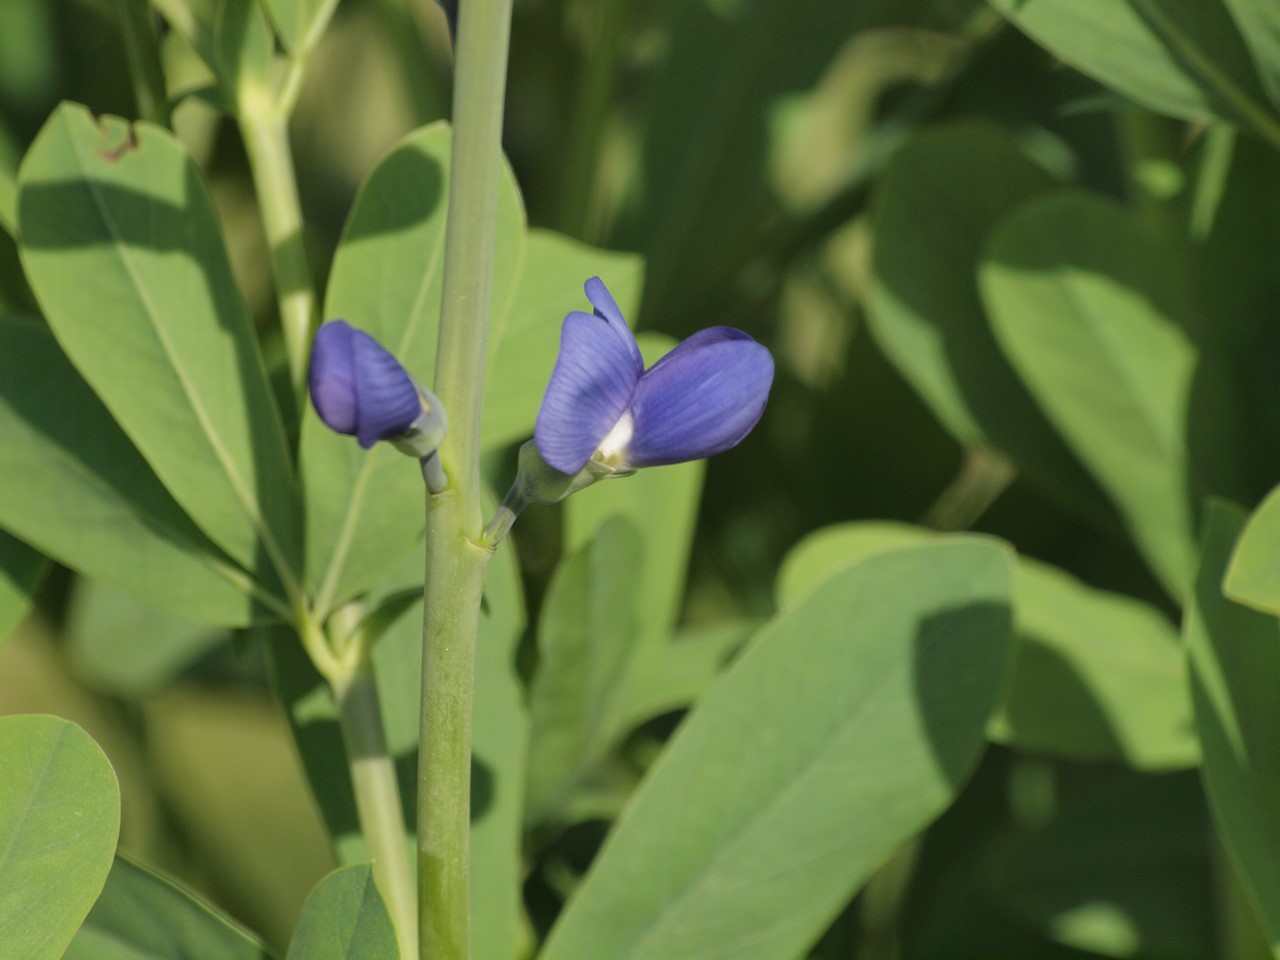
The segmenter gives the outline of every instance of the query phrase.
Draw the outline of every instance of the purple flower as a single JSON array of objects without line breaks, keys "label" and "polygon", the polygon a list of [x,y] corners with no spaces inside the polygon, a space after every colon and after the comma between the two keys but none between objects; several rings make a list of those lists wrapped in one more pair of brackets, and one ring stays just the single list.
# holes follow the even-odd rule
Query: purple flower
[{"label": "purple flower", "polygon": [[560,352],[536,422],[534,442],[545,463],[564,474],[575,475],[589,465],[603,474],[705,458],[734,447],[753,429],[764,411],[775,368],[769,351],[743,332],[726,326],[713,327],[692,335],[646,371],[637,344],[612,296],[598,276],[588,280],[584,288],[595,313],[572,312],[563,323]]},{"label": "purple flower", "polygon": [[324,324],[315,335],[309,375],[309,387],[312,401],[321,420],[334,432],[356,436],[362,448],[368,449],[381,440],[391,440],[408,453],[421,457],[432,454],[444,436],[444,414],[439,402],[410,375],[393,356],[371,336],[339,319]]}]

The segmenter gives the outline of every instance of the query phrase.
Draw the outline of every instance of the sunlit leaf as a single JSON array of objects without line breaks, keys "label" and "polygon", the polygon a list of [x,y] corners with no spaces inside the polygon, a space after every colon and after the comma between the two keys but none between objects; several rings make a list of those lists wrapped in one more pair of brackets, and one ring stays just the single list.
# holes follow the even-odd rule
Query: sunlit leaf
[{"label": "sunlit leaf", "polygon": [[549,937],[543,960],[670,958],[721,955],[751,960],[800,956],[858,887],[896,846],[921,829],[950,803],[982,751],[984,725],[998,695],[1008,648],[1013,570],[1009,553],[991,542],[960,539],[885,553],[838,574],[762,631],[685,722],[638,791]]},{"label": "sunlit leaf", "polygon": [[13,716],[0,719],[0,810],[0,955],[27,960],[58,960],[101,891],[112,863],[120,822],[120,790],[110,763],[95,742],[74,723],[51,716]]}]

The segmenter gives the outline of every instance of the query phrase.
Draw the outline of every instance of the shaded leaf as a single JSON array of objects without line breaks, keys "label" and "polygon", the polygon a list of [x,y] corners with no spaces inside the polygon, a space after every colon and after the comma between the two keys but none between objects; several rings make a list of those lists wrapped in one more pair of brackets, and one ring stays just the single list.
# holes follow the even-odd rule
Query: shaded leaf
[{"label": "shaded leaf", "polygon": [[1174,256],[1119,208],[1085,193],[1064,193],[1028,203],[1002,223],[988,245],[980,276],[983,298],[1000,344],[1051,421],[1115,503],[1134,541],[1172,597],[1182,598],[1188,589],[1194,558],[1187,444],[1188,403],[1197,354],[1186,336],[1186,297],[1169,265]]},{"label": "shaded leaf", "polygon": [[1246,524],[1243,512],[1222,502],[1209,502],[1200,567],[1184,628],[1191,669],[1191,689],[1204,756],[1202,776],[1218,830],[1269,936],[1272,951],[1280,952],[1280,824],[1274,815],[1280,804],[1280,751],[1275,733],[1280,727],[1280,704],[1274,694],[1280,681],[1280,622],[1273,616],[1250,610],[1224,597],[1220,585],[1231,551]]},{"label": "shaded leaf", "polygon": [[635,527],[625,518],[617,515],[602,525],[591,541],[561,564],[548,588],[538,628],[539,663],[529,690],[530,728],[526,821],[533,827],[561,818],[577,787],[605,757],[623,732],[629,668],[637,647],[637,597],[634,587],[641,564],[642,541]]},{"label": "shaded leaf", "polygon": [[358,865],[339,869],[325,877],[309,897],[289,945],[287,960],[396,960],[399,956],[395,930],[385,904],[378,892],[370,865]]},{"label": "shaded leaf", "polygon": [[258,940],[226,916],[207,905],[188,890],[124,856],[117,854],[103,891],[65,955],[65,960],[270,960],[270,954]]},{"label": "shaded leaf", "polygon": [[1219,2],[1183,3],[1178,0],[992,0],[993,5],[1025,32],[1062,59],[1150,109],[1186,119],[1206,120],[1216,116],[1235,122],[1275,125],[1276,121],[1267,109],[1265,93],[1253,69],[1248,49],[1225,6]]},{"label": "shaded leaf", "polygon": [[49,567],[49,560],[20,540],[0,529],[0,648],[11,635],[28,612],[36,589]]}]

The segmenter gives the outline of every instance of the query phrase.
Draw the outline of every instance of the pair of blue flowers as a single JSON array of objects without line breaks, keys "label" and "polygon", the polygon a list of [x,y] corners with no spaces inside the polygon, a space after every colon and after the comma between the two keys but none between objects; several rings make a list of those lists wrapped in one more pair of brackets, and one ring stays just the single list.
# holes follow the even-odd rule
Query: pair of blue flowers
[{"label": "pair of blue flowers", "polygon": [[[706,458],[737,445],[762,416],[773,378],[773,362],[768,350],[742,331],[721,325],[691,335],[646,371],[636,342],[610,292],[597,276],[586,281],[585,292],[595,312],[571,312],[564,321],[558,358],[537,418],[532,453],[520,457],[524,502],[548,502],[604,477],[624,475],[640,468]],[[311,398],[322,420],[334,431],[355,436],[365,449],[384,439],[421,458],[429,457],[443,439],[444,421],[441,405],[374,338],[338,319],[322,326],[315,339],[309,379]],[[533,476],[541,472],[554,478],[550,484]]]}]

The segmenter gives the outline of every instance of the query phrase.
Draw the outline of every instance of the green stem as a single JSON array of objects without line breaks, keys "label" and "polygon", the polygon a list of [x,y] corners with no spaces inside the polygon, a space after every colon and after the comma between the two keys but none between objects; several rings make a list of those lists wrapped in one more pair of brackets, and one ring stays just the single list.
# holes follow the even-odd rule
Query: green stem
[{"label": "green stem", "polygon": [[266,97],[241,106],[239,121],[248,156],[273,267],[280,317],[289,364],[291,382],[298,396],[303,392],[316,309],[313,281],[305,252],[301,211],[287,132],[288,112]]},{"label": "green stem", "polygon": [[402,958],[413,958],[417,940],[417,909],[413,875],[407,847],[400,792],[393,759],[388,751],[371,662],[364,655],[353,673],[333,684],[349,760],[361,830],[373,862],[374,878],[386,904],[395,928]]},{"label": "green stem", "polygon": [[469,960],[469,901],[471,737],[475,644],[486,565],[491,554],[462,533],[461,499],[451,492],[429,498],[427,532],[426,601],[429,614],[424,618],[421,716],[422,732],[419,761],[418,823],[420,956],[432,960]]},{"label": "green stem", "polygon": [[151,18],[151,10],[148,0],[117,0],[120,25],[134,91],[135,105],[140,118],[157,123],[165,122],[167,100],[163,73],[159,57],[157,40]]},{"label": "green stem", "polygon": [[480,424],[501,157],[501,132],[512,0],[461,3],[454,97],[454,119],[441,320],[434,390],[449,413],[450,430],[437,454],[448,486],[428,495],[418,820],[420,957],[432,960],[469,960],[469,860],[471,733],[475,645],[488,551],[476,542],[481,535]]}]

